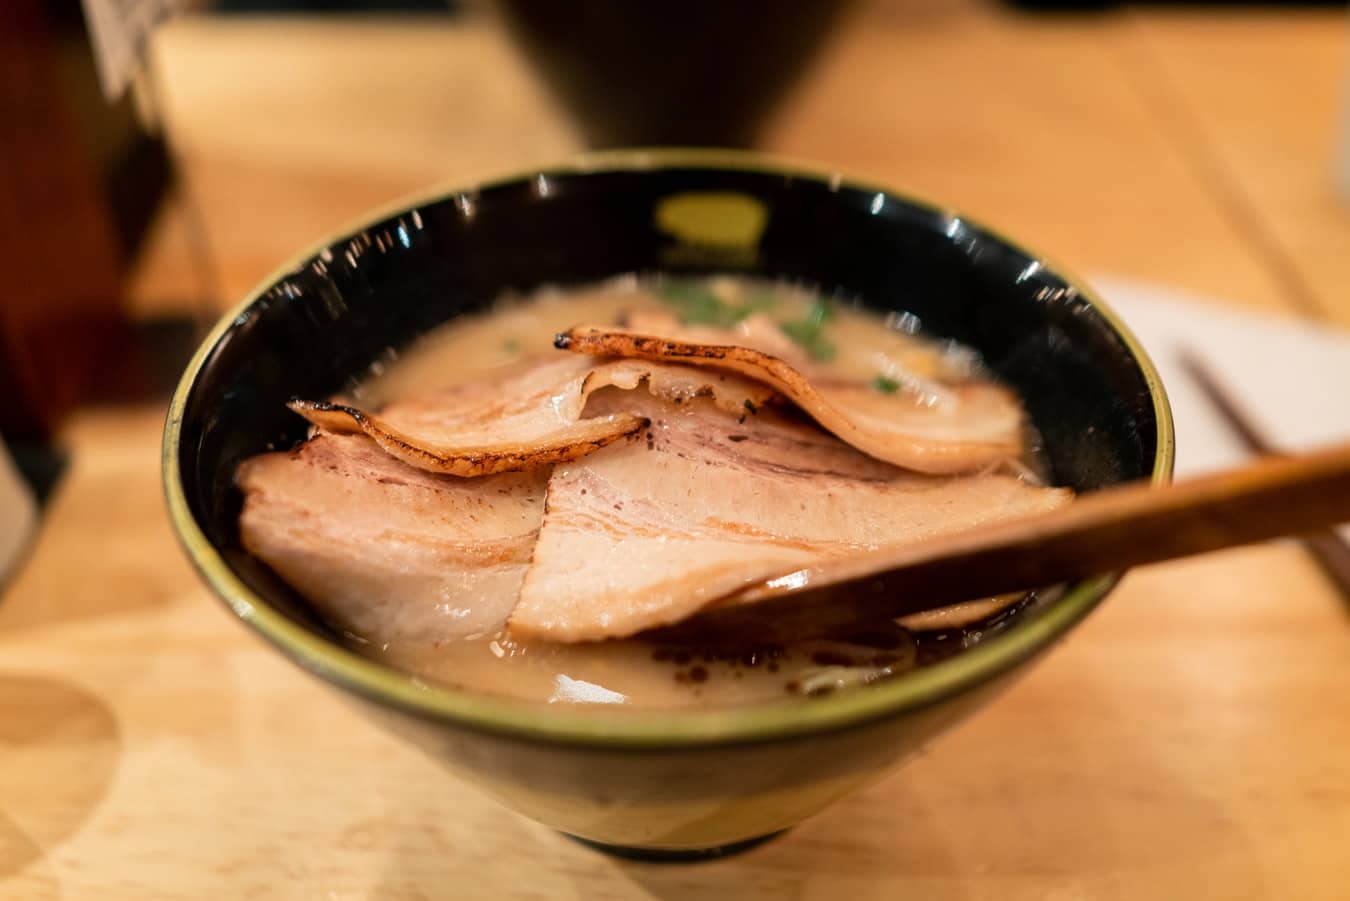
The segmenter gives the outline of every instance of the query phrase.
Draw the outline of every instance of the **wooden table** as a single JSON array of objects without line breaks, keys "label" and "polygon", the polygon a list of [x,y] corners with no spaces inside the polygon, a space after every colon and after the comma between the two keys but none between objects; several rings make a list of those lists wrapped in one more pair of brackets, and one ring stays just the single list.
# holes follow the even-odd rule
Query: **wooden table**
[{"label": "wooden table", "polygon": [[[162,406],[84,411],[64,435],[73,463],[50,508],[32,558],[0,599],[0,898],[717,898],[1341,898],[1350,882],[1350,615],[1297,546],[1277,544],[1140,570],[1079,631],[1002,701],[938,743],[935,752],[760,850],[725,862],[680,868],[621,863],[588,852],[462,788],[248,635],[198,584],[173,541],[159,498],[157,446]],[[911,186],[982,215],[1080,270],[1128,275],[1176,285],[1234,305],[1350,324],[1350,209],[1330,185],[1347,39],[1341,12],[1126,13],[1094,18],[1028,18],[982,7],[899,2],[864,5],[842,28],[769,126],[765,147]],[[212,272],[194,267],[184,249],[185,204],[170,208],[129,290],[142,315],[234,298],[289,254],[370,206],[439,178],[469,178],[557,158],[579,142],[489,22],[196,20],[175,24],[156,50],[163,104],[211,250]]]}]

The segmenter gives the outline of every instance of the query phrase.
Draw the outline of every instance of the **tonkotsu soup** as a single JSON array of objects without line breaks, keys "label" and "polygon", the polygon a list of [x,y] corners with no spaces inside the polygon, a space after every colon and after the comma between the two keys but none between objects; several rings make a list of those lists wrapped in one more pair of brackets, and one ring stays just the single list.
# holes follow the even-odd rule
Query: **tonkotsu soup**
[{"label": "tonkotsu soup", "polygon": [[841,690],[884,679],[959,650],[1005,622],[1022,597],[987,599],[879,625],[863,633],[773,646],[693,647],[664,642],[654,634],[755,586],[820,561],[914,542],[1066,504],[1071,493],[1044,485],[1035,441],[1017,397],[990,376],[973,350],[925,336],[914,316],[875,314],[799,285],[729,277],[694,280],[629,276],[582,288],[503,297],[486,313],[458,318],[381,362],[339,398],[298,400],[291,408],[314,423],[309,439],[291,450],[256,456],[240,465],[242,543],[302,595],[355,650],[426,680],[542,702],[679,708],[734,704]]}]

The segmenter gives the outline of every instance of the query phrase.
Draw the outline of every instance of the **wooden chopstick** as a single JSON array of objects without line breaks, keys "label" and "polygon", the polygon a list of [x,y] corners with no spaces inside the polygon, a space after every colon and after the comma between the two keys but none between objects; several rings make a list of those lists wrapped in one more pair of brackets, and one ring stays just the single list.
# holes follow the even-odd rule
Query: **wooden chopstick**
[{"label": "wooden chopstick", "polygon": [[1267,458],[1245,467],[1160,488],[1141,482],[1088,494],[1053,512],[1004,522],[910,546],[819,563],[713,605],[664,633],[671,639],[774,642],[832,634],[956,602],[1038,587],[1322,528],[1350,517],[1350,448],[1350,444],[1315,453]]},{"label": "wooden chopstick", "polygon": [[[1188,348],[1182,348],[1178,355],[1182,367],[1246,448],[1254,453],[1266,455],[1279,454],[1278,450],[1241,407],[1232,394],[1224,388],[1219,379],[1197,353]],[[1327,577],[1340,591],[1345,599],[1350,600],[1350,546],[1334,529],[1303,535],[1300,542],[1321,567]]]}]

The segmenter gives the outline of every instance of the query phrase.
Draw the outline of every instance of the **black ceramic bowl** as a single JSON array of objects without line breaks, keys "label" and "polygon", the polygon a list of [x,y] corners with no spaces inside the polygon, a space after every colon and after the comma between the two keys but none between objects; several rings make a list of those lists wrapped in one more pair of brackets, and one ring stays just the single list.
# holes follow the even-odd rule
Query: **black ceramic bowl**
[{"label": "black ceramic bowl", "polygon": [[241,458],[301,440],[306,425],[284,407],[290,396],[327,396],[385,354],[456,315],[484,309],[504,290],[584,283],[627,272],[736,273],[799,279],[856,297],[877,310],[914,312],[928,332],[970,344],[1023,399],[1042,436],[1055,481],[1083,492],[1130,480],[1167,481],[1172,463],[1171,420],[1158,376],[1134,340],[1090,291],[1044,259],[955,213],[873,186],[740,154],[681,150],[596,155],[571,165],[436,195],[386,214],[297,258],[220,322],[191,363],[172,402],[164,443],[164,474],[171,513],[185,547],[203,576],[243,620],[299,664],[363,701],[389,725],[424,745],[450,767],[529,816],[591,841],[667,854],[696,853],[780,831],[874,777],[987,698],[1096,605],[1116,581],[1111,574],[1049,593],[994,636],[949,659],[865,689],[736,709],[680,712],[537,705],[424,684],[345,650],[290,590],[240,548],[236,522],[241,500],[231,477]]}]

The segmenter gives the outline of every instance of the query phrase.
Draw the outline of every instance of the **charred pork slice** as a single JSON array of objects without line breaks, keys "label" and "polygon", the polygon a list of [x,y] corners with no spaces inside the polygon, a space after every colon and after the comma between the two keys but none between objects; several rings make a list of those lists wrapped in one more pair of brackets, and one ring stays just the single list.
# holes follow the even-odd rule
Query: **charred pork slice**
[{"label": "charred pork slice", "polygon": [[554,468],[538,543],[509,627],[522,637],[571,642],[621,637],[684,619],[708,603],[803,564],[955,532],[990,521],[1050,509],[1069,500],[1068,491],[1043,488],[1014,477],[994,474],[940,477],[913,474],[863,454],[807,423],[765,412],[734,417],[703,402],[676,408],[649,400],[642,412],[652,423],[641,439]]},{"label": "charred pork slice", "polygon": [[761,337],[702,327],[672,327],[654,334],[606,327],[580,326],[561,333],[555,341],[560,348],[596,356],[633,358],[710,367],[760,381],[786,396],[823,427],[847,443],[877,459],[920,472],[942,474],[970,471],[1021,452],[1025,417],[1015,394],[990,381],[976,380],[940,385],[930,382],[926,391],[901,390],[898,382],[893,393],[880,392],[865,380],[841,377],[827,365],[809,363]]},{"label": "charred pork slice", "polygon": [[646,419],[619,406],[608,414],[583,416],[591,393],[609,386],[632,390],[645,384],[652,394],[677,403],[708,395],[722,407],[738,409],[768,400],[776,392],[764,385],[732,375],[655,362],[622,360],[598,363],[590,358],[568,356],[538,365],[513,376],[489,383],[473,383],[427,397],[393,404],[379,414],[336,402],[292,401],[291,408],[318,426],[333,432],[365,434],[389,454],[415,468],[462,477],[474,477],[575,460],[643,429]]}]

